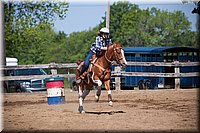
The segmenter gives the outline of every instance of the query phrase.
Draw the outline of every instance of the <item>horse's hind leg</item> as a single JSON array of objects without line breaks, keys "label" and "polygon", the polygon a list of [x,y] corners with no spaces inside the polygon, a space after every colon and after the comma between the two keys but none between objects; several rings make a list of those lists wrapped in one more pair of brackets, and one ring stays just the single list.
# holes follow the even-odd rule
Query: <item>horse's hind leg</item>
[{"label": "horse's hind leg", "polygon": [[83,108],[83,92],[81,86],[79,84],[79,106],[78,110],[80,113],[84,113],[85,112]]},{"label": "horse's hind leg", "polygon": [[107,89],[108,97],[109,106],[113,106],[112,98],[111,91],[112,90],[108,90]]}]

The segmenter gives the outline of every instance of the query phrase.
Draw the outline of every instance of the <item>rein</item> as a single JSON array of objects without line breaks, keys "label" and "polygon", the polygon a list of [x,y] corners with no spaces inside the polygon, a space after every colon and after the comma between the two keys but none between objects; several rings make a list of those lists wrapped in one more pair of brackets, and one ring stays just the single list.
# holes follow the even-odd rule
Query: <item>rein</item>
[{"label": "rein", "polygon": [[[96,64],[96,60],[93,64],[93,66],[97,67],[98,68],[102,71],[101,76],[103,76],[102,78],[104,77],[106,73],[110,73],[111,72],[110,69],[111,63],[113,59],[113,55],[114,57],[114,59],[118,62],[123,59],[123,56],[119,58],[118,59],[119,55],[118,57],[119,52],[121,52],[122,47],[115,47],[118,45],[114,44],[110,46],[109,46],[105,52],[104,57],[108,64],[108,67],[107,65],[105,66],[101,66],[103,65]],[[94,72],[91,73],[93,73],[91,79],[92,77],[92,79],[95,84],[94,76]],[[108,52],[110,52],[110,55],[108,55]],[[105,67],[107,68],[104,68]]]},{"label": "rein", "polygon": [[[110,63],[112,62],[109,58],[108,60],[107,53],[107,49],[105,55],[106,60]],[[115,48],[114,49],[115,57],[119,57],[117,55],[117,51],[116,50],[118,49],[113,46],[113,45],[111,46]],[[118,58],[119,61],[123,59],[123,58],[122,56],[119,60]],[[114,45],[116,45],[115,43]],[[121,47],[120,48],[121,50]]]},{"label": "rein", "polygon": [[[108,58],[107,54],[108,50],[107,49],[104,55],[106,60],[106,61],[110,63],[111,65],[112,60]],[[114,53],[115,57],[119,57],[117,55],[117,49],[119,48],[115,48],[116,44],[111,45],[112,47],[113,49],[114,47]],[[98,67],[99,68],[103,71],[104,71],[108,68],[105,68],[95,63],[94,62],[94,66]],[[121,60],[124,58],[122,57],[119,59],[117,60]],[[120,48],[121,50],[121,47]]]},{"label": "rein", "polygon": [[106,49],[105,58],[110,64],[112,61],[108,59],[107,55],[107,51]]},{"label": "rein", "polygon": [[[95,63],[93,65],[99,68],[104,72],[107,68],[105,68]],[[108,50],[107,49],[104,55],[106,60],[106,61],[110,63],[110,65],[112,61],[109,59],[108,60],[107,53]],[[113,48],[113,45],[112,46]]]}]

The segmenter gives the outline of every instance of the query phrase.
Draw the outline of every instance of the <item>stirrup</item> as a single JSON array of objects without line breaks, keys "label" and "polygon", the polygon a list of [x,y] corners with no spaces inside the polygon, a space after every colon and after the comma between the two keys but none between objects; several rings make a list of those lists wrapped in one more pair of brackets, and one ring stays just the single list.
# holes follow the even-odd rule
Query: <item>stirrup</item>
[{"label": "stirrup", "polygon": [[84,78],[82,74],[79,78],[78,76],[78,79],[76,81],[77,84],[80,84]]},{"label": "stirrup", "polygon": [[80,84],[82,81],[81,77],[80,79],[79,77],[76,81],[76,84]]}]

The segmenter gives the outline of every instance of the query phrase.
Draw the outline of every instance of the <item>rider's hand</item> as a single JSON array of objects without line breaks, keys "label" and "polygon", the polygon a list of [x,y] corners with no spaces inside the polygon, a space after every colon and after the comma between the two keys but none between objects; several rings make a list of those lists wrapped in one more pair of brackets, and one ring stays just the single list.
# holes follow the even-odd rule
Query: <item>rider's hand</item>
[{"label": "rider's hand", "polygon": [[101,50],[107,50],[107,47],[101,47]]}]

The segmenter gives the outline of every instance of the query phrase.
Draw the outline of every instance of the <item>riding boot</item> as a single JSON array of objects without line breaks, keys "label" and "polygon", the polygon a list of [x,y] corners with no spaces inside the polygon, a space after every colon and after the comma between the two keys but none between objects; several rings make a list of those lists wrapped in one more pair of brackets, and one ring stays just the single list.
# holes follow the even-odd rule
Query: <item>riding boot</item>
[{"label": "riding boot", "polygon": [[88,73],[88,71],[86,71],[79,77],[83,80]]},{"label": "riding boot", "polygon": [[89,72],[86,71],[78,77],[76,81],[77,84],[80,84],[87,74]]}]

